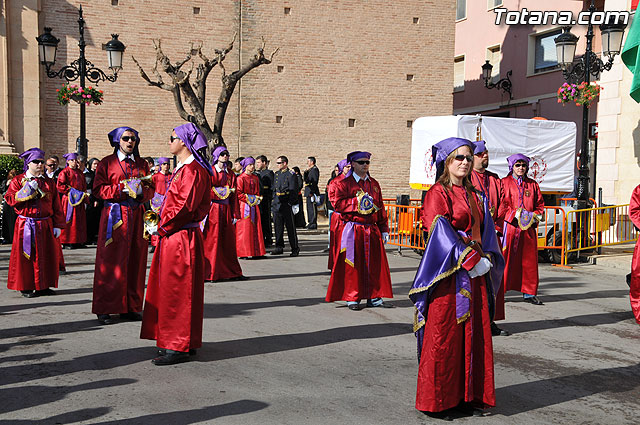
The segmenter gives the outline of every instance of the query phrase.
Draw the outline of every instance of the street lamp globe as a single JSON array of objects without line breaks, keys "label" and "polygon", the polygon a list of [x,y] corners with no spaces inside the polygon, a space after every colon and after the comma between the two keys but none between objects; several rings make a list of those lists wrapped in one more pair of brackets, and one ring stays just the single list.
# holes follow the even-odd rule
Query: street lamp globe
[{"label": "street lamp globe", "polygon": [[112,38],[106,45],[106,49],[108,57],[109,68],[115,73],[122,69],[123,55],[126,48],[122,42],[118,40],[118,34],[112,34]]},{"label": "street lamp globe", "polygon": [[493,66],[491,65],[489,60],[486,60],[485,64],[482,65],[482,70],[483,78],[486,84],[489,80],[491,78]]},{"label": "street lamp globe", "polygon": [[621,52],[623,37],[626,24],[617,22],[612,16],[608,23],[600,25],[600,27],[602,38],[602,50],[603,54],[609,57],[613,57]]},{"label": "street lamp globe", "polygon": [[52,28],[48,27],[44,27],[44,33],[37,37],[36,37],[39,47],[39,52],[40,62],[45,65],[50,66],[55,63],[56,56],[57,46],[60,40],[51,34]]},{"label": "street lamp globe", "polygon": [[557,62],[564,68],[572,64],[574,60],[578,37],[570,32],[570,27],[564,27],[562,33],[554,39],[556,46]]}]

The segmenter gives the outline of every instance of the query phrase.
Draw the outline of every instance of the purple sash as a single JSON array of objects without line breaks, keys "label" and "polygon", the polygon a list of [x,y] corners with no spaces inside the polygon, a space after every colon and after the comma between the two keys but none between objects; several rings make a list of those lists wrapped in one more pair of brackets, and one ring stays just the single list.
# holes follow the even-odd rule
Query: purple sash
[{"label": "purple sash", "polygon": [[69,223],[72,219],[74,207],[82,203],[87,193],[81,191],[74,188],[70,188],[68,195],[68,205],[66,215],[66,222]]},{"label": "purple sash", "polygon": [[115,202],[113,203],[109,202],[105,202],[104,206],[108,209],[108,216],[105,242],[105,246],[107,246],[113,242],[113,231],[120,227],[123,223],[122,218],[122,211],[121,206],[124,205],[130,208],[137,208],[140,204],[132,199],[128,199],[128,200],[120,202]]},{"label": "purple sash", "polygon": [[35,231],[36,233],[35,224],[36,221],[41,221],[49,219],[51,217],[42,217],[40,218],[28,217],[21,215],[17,216],[25,220],[23,231],[23,254],[27,259],[31,259],[32,246],[35,245]]},{"label": "purple sash", "polygon": [[243,218],[251,217],[250,218],[251,222],[255,224],[256,208],[255,206],[250,206],[249,204],[245,203],[244,208],[244,213]]}]

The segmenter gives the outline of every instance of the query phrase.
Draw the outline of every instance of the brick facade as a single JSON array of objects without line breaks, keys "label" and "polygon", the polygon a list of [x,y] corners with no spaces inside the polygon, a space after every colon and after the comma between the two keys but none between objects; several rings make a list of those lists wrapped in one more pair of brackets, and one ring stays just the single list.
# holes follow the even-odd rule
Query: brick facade
[{"label": "brick facade", "polygon": [[[99,88],[105,91],[104,105],[87,107],[87,133],[90,156],[100,157],[112,152],[105,135],[114,127],[126,124],[139,130],[142,138],[141,155],[157,157],[168,154],[166,143],[172,127],[183,123],[176,111],[171,93],[146,85],[131,58],[133,54],[150,75],[155,61],[152,38],[162,38],[163,51],[174,61],[184,58],[192,42],[203,42],[205,54],[213,55],[214,48],[223,48],[237,31],[241,36],[224,62],[228,73],[237,70],[241,59],[246,62],[265,36],[267,55],[280,46],[280,50],[271,65],[264,65],[248,73],[237,87],[227,112],[223,134],[232,156],[265,154],[271,159],[284,153],[291,163],[305,169],[307,156],[317,156],[322,181],[326,181],[334,165],[351,150],[370,150],[373,154],[372,173],[381,183],[386,197],[408,192],[408,182],[411,133],[407,123],[421,116],[452,114],[452,102],[455,2],[404,0],[393,3],[378,1],[271,1],[135,0],[83,2],[86,24],[87,58],[105,71],[107,67],[106,54],[100,47],[116,32],[126,47],[124,66],[116,83],[100,83]],[[42,77],[41,138],[47,152],[61,154],[74,149],[79,126],[79,108],[74,104],[64,108],[55,103],[55,89],[63,82]],[[55,69],[77,58],[77,1],[50,0],[41,2],[40,27],[51,26],[54,34],[61,39]],[[207,111],[211,125],[219,91],[220,68],[215,67],[208,79]],[[355,119],[355,125],[349,128],[349,119]]]}]

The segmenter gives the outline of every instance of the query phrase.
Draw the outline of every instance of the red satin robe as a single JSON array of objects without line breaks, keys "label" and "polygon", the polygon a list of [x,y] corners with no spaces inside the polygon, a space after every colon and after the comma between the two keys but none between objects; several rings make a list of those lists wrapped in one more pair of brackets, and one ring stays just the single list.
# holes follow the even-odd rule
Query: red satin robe
[{"label": "red satin robe", "polygon": [[[640,324],[640,239],[639,237],[635,247],[632,260],[630,290],[630,296],[631,306],[637,323]],[[630,200],[629,213],[631,220],[636,228],[640,228],[640,185],[634,189]]]},{"label": "red satin robe", "polygon": [[[336,239],[336,230],[339,220],[339,214],[335,209],[331,216],[330,220],[329,237],[328,269],[332,270],[334,262],[339,253],[339,243]],[[335,197],[335,183],[343,178],[345,174],[341,174],[331,181],[327,189],[327,195],[332,206],[334,205]]]},{"label": "red satin robe", "polygon": [[[416,408],[421,411],[438,412],[457,406],[462,401],[472,403],[475,407],[483,408],[495,406],[495,392],[493,354],[488,301],[485,280],[483,276],[471,279],[471,316],[459,325],[456,319],[456,289],[455,274],[439,282],[433,293],[429,304],[418,374],[416,402]],[[446,191],[441,184],[434,184],[426,194],[422,209],[422,217],[424,229],[429,229],[437,215],[442,215],[452,224],[453,228],[474,235],[473,239],[479,242],[481,238],[480,228],[484,216],[482,208],[475,209],[473,218],[465,189],[459,186],[452,186],[451,191]],[[481,258],[476,251],[470,251],[460,265],[469,272]],[[478,199],[476,206],[481,207]]]},{"label": "red satin robe", "polygon": [[[87,241],[87,227],[85,206],[88,202],[88,196],[86,196],[84,201],[78,205],[74,207],[70,222],[68,222],[66,228],[62,229],[60,237],[60,242],[64,244],[81,244]],[[87,191],[86,182],[83,173],[79,170],[66,167],[60,172],[57,182],[57,189],[59,193],[63,195],[61,201],[66,220],[67,211],[70,206],[68,200],[68,195],[70,187],[85,192]]]},{"label": "red satin robe", "polygon": [[237,257],[257,257],[264,256],[266,253],[261,223],[261,218],[258,204],[252,207],[247,204],[247,194],[260,196],[260,180],[258,175],[243,173],[238,176],[236,181],[237,193],[239,204],[239,211],[242,218],[235,224]]},{"label": "red satin robe", "polygon": [[236,177],[232,170],[228,172],[223,171],[219,172],[214,167],[211,179],[211,207],[203,230],[205,250],[205,272],[206,280],[215,281],[234,278],[242,276],[242,270],[237,259],[235,230],[233,224],[233,219],[240,219],[239,207],[236,193],[232,191],[226,199],[221,199],[213,187],[223,187],[236,188]]},{"label": "red satin robe", "polygon": [[157,347],[184,352],[201,347],[202,339],[205,268],[203,237],[199,225],[210,209],[210,177],[208,172],[194,161],[179,168],[168,189],[162,211],[158,231],[160,240],[152,261],[147,288],[141,333],[141,338],[157,340]]},{"label": "red satin robe", "polygon": [[[172,175],[170,171],[166,176],[160,172],[159,172],[152,176],[152,181],[154,185],[155,192],[164,196],[167,189]],[[150,239],[151,246],[157,246],[158,241],[159,239],[157,235],[152,235]]]},{"label": "red satin robe", "polygon": [[[55,181],[45,176],[38,179],[39,188],[47,195],[43,198],[20,201],[16,200],[16,194],[24,186],[22,181],[27,173],[23,173],[12,179],[5,195],[5,199],[8,205],[12,206],[18,216],[15,223],[13,240],[9,263],[8,278],[8,288],[14,290],[41,290],[58,287],[59,267],[62,263],[59,257],[61,253],[60,244],[53,235],[53,227],[64,228],[66,224]],[[31,249],[31,258],[27,259],[23,253],[23,232],[26,220],[24,217],[47,218],[35,221],[35,233],[33,240],[35,244]]]},{"label": "red satin robe", "polygon": [[127,161],[119,161],[117,154],[107,156],[101,160],[96,171],[93,186],[93,195],[105,201],[101,216],[97,247],[93,289],[93,301],[92,312],[96,314],[110,314],[142,311],[147,259],[148,242],[143,238],[143,225],[144,203],[152,198],[154,190],[151,185],[143,184],[143,194],[136,199],[137,206],[121,205],[122,215],[122,224],[112,231],[112,241],[107,246],[107,227],[110,208],[107,203],[122,202],[132,199],[124,190],[124,185],[120,182],[126,178],[141,177],[149,174],[148,162],[141,158],[136,158],[135,163]]},{"label": "red satin robe", "polygon": [[[393,298],[389,267],[381,233],[389,231],[387,214],[383,204],[381,190],[377,181],[370,177],[366,180],[356,181],[352,175],[335,182],[334,203],[335,211],[339,212],[335,233],[336,244],[340,245],[343,231],[348,222],[353,222],[357,223],[354,228],[354,242],[355,250],[353,267],[346,263],[346,251],[337,252],[333,266],[326,298],[328,302],[339,300],[350,301],[357,301],[381,297]],[[356,193],[361,189],[372,196],[375,205],[381,208],[376,212],[366,215],[358,213]]]},{"label": "red satin robe", "polygon": [[[499,244],[501,244],[501,238],[503,227],[503,221],[504,217],[499,217],[500,206],[503,196],[502,182],[498,175],[487,170],[483,174],[474,169],[471,175],[471,180],[475,188],[489,198],[490,207],[495,225]],[[505,319],[505,308],[504,285],[501,285],[495,300],[495,308],[494,321]]]},{"label": "red satin robe", "polygon": [[[534,225],[525,231],[506,222],[507,232],[503,236],[503,253],[505,261],[504,282],[505,291],[514,290],[536,296],[539,282],[538,269],[537,236],[537,230]],[[521,207],[526,210],[538,214],[544,214],[544,201],[538,183],[528,177],[524,178],[523,185],[521,189],[511,174],[502,179],[504,195],[500,208],[499,215],[506,221],[511,214]]]}]

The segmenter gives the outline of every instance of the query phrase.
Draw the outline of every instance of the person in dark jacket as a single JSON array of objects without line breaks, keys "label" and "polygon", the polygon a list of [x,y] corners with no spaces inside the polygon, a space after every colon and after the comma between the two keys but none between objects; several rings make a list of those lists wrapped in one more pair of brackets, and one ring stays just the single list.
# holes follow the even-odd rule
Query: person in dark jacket
[{"label": "person in dark jacket", "polygon": [[296,229],[294,225],[294,221],[292,207],[297,204],[299,190],[296,176],[294,172],[288,168],[288,159],[285,155],[277,158],[276,163],[279,169],[275,174],[272,188],[273,196],[272,209],[276,239],[275,243],[276,247],[271,253],[273,255],[282,255],[284,248],[284,229],[286,225],[289,243],[291,247],[291,252],[290,256],[294,257],[299,255],[299,249]]},{"label": "person in dark jacket", "polygon": [[298,205],[297,206],[294,211],[294,222],[296,228],[306,228],[306,223],[304,215],[302,190],[303,184],[303,178],[299,167],[296,166],[291,168],[295,174],[296,182],[296,201],[294,205]]},{"label": "person in dark jacket", "polygon": [[304,197],[306,198],[307,218],[308,223],[307,225],[307,229],[317,229],[317,205],[320,193],[318,185],[319,183],[319,170],[316,164],[316,157],[310,156],[307,160],[308,167],[304,172]]},{"label": "person in dark jacket", "polygon": [[263,198],[259,206],[261,217],[262,232],[264,238],[265,248],[273,247],[273,235],[271,223],[271,207],[273,195],[272,188],[274,180],[274,172],[268,168],[269,161],[265,155],[261,155],[256,158],[255,167],[256,165],[256,173],[260,179],[260,194]]}]

